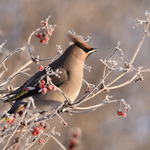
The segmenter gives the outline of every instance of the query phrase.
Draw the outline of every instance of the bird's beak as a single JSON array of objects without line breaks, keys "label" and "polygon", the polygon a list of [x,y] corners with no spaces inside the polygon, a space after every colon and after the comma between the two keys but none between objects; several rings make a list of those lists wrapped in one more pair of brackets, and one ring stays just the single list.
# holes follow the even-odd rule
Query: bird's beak
[{"label": "bird's beak", "polygon": [[97,48],[93,48],[92,52],[97,52],[99,50]]},{"label": "bird's beak", "polygon": [[94,52],[97,52],[99,50],[96,48],[92,48],[88,53],[88,55]]},{"label": "bird's beak", "polygon": [[89,52],[88,50],[88,54],[86,58],[86,60],[88,56],[94,52],[95,52],[99,49],[95,48],[92,48]]}]

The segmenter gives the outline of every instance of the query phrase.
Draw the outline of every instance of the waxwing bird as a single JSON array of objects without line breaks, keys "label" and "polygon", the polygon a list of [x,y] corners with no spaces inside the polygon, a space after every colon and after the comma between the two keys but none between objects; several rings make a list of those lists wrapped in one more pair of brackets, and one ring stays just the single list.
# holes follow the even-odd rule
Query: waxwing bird
[{"label": "waxwing bird", "polygon": [[[9,98],[4,102],[8,102],[15,101],[12,106],[8,112],[10,114],[15,114],[20,111],[24,109],[26,107],[28,100],[25,98],[32,96],[32,99],[33,97],[36,108],[40,111],[47,111],[51,109],[55,108],[64,102],[66,99],[58,88],[62,90],[63,92],[71,102],[72,103],[74,102],[78,95],[82,84],[83,74],[84,63],[87,56],[93,52],[95,52],[97,49],[92,48],[80,38],[74,35],[70,34],[68,34],[68,36],[74,44],[68,47],[64,53],[56,60],[52,63],[47,66],[41,71],[38,72],[29,79],[20,87],[16,90],[11,92],[11,93],[5,96]],[[54,75],[50,75],[47,73],[48,69],[52,69],[54,72],[58,70],[60,73],[58,76]],[[53,90],[48,89],[51,86],[51,84],[49,84],[49,79],[53,85],[53,88],[55,85],[56,89],[57,90]],[[45,92],[45,94],[42,90],[47,89]],[[5,116],[1,117],[4,118]]]}]

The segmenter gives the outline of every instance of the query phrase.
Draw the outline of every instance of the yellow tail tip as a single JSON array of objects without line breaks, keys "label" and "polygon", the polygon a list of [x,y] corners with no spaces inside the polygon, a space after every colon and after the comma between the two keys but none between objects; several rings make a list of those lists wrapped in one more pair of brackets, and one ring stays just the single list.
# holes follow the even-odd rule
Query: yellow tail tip
[{"label": "yellow tail tip", "polygon": [[5,121],[9,121],[11,119],[9,118],[5,118]]}]

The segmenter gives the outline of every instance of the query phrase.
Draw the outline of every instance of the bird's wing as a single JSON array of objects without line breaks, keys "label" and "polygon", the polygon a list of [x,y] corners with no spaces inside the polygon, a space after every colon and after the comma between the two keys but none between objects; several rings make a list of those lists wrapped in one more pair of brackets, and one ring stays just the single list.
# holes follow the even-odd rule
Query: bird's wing
[{"label": "bird's wing", "polygon": [[58,87],[61,86],[61,85],[69,80],[69,72],[65,69],[61,67],[56,68],[59,69],[60,73],[61,72],[58,77],[55,75],[50,76],[52,80],[52,83],[56,86]]},{"label": "bird's wing", "polygon": [[[24,83],[21,87],[7,95],[5,96],[8,96],[8,99],[5,101],[4,102],[16,101],[17,100],[31,96],[38,93],[39,89],[40,89],[38,81],[40,80],[42,76],[44,77],[43,80],[45,80],[47,83],[46,78],[46,72],[41,72],[41,71],[37,73]],[[59,69],[60,72],[61,70],[61,74],[58,75],[60,76],[52,75],[48,77],[50,77],[53,84],[58,87],[64,83],[68,81],[68,72],[64,69],[61,67],[57,67],[54,71],[57,69]],[[10,97],[9,97],[10,95],[14,95]]]},{"label": "bird's wing", "polygon": [[38,72],[30,78],[21,86],[17,89],[13,91],[12,91],[8,94],[5,96],[3,97],[8,97],[12,95],[17,95],[15,94],[19,95],[23,92],[24,92],[25,87],[34,87],[34,85],[38,82],[37,79],[38,79],[43,75],[45,74],[45,70],[41,71]]}]

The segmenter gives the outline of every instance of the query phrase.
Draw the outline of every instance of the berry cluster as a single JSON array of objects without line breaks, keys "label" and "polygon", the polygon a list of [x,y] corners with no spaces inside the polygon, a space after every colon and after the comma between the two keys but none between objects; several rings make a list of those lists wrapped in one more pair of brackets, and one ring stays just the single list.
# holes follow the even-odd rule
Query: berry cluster
[{"label": "berry cluster", "polygon": [[36,136],[41,132],[43,132],[44,128],[45,127],[38,126],[37,127],[33,129],[32,133],[35,137]]},{"label": "berry cluster", "polygon": [[[8,118],[10,120],[6,121],[11,124],[14,124],[14,120],[16,119],[16,115],[15,117],[14,115],[12,119]],[[7,120],[7,119],[6,118],[6,120]]]},{"label": "berry cluster", "polygon": [[78,149],[81,143],[81,140],[80,140],[82,136],[82,132],[80,128],[72,128],[70,131],[70,139],[68,143],[68,147],[67,150],[74,150]]},{"label": "berry cluster", "polygon": [[[44,122],[40,122],[40,124],[32,130],[32,135],[37,136],[38,134],[43,132],[43,130],[47,128],[48,129],[49,128],[49,124],[47,124]],[[41,139],[41,143],[43,143],[45,142]],[[39,140],[39,142],[40,142],[40,141]],[[42,141],[43,141],[43,142],[42,142]]]},{"label": "berry cluster", "polygon": [[[39,85],[39,87],[43,90],[41,91],[44,95],[47,91],[55,91],[56,89],[56,87],[50,84],[46,85],[45,82],[45,80],[42,80]],[[39,71],[43,71],[44,68],[41,64],[39,67]],[[49,78],[51,81],[50,77]]]},{"label": "berry cluster", "polygon": [[[37,34],[36,32],[35,36],[39,38],[41,43],[43,44],[47,44],[50,38],[49,37],[50,32],[51,34],[52,32],[50,30],[45,33],[41,32]],[[49,33],[49,34],[48,34],[48,33]]]},{"label": "berry cluster", "polygon": [[124,117],[128,116],[127,115],[125,112],[118,110],[117,113],[117,115]]},{"label": "berry cluster", "polygon": [[41,91],[44,95],[47,91],[55,91],[56,89],[56,87],[52,85],[47,85],[45,84],[45,80],[42,80],[39,85],[40,89],[41,87]]},{"label": "berry cluster", "polygon": [[52,34],[53,28],[52,30],[51,26],[48,26],[48,21],[47,20],[45,21],[41,21],[41,25],[46,27],[40,31],[42,32],[38,33],[37,34],[36,32],[35,37],[39,38],[41,43],[43,44],[47,44],[50,38],[49,38]]},{"label": "berry cluster", "polygon": [[[15,114],[13,117],[14,118],[7,118],[4,120],[11,124],[14,124],[14,122],[16,118]],[[24,112],[20,111],[18,113],[20,117],[24,114],[22,113]]]}]

